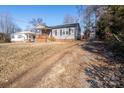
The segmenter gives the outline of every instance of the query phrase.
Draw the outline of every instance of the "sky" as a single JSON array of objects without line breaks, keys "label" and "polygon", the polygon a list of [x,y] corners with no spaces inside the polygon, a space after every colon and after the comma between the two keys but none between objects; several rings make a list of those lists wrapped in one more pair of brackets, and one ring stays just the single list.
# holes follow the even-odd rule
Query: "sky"
[{"label": "sky", "polygon": [[78,16],[76,6],[72,5],[38,5],[40,6],[36,5],[26,5],[28,6],[24,5],[26,6],[22,5],[11,5],[7,6],[6,4],[6,6],[4,5],[2,6],[1,4],[0,9],[0,13],[8,13],[13,17],[13,21],[21,28],[24,30],[28,27],[30,27],[29,21],[33,18],[41,18],[44,20],[42,21],[46,23],[46,25],[51,26],[62,24],[64,19],[64,16],[68,14],[74,16]]}]

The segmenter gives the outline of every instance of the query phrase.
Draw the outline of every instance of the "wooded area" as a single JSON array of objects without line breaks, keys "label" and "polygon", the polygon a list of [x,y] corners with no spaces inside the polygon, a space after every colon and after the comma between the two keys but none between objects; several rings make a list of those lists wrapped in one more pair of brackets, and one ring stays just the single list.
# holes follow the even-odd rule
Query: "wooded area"
[{"label": "wooded area", "polygon": [[9,13],[0,13],[0,33],[1,31],[0,36],[0,42],[10,42],[10,34],[21,30],[16,24],[13,20],[14,20]]},{"label": "wooded area", "polygon": [[77,9],[78,7],[78,12],[80,19],[81,23],[83,23],[84,31],[84,36],[86,40],[87,38],[87,41],[90,36],[91,30],[92,32],[95,27],[95,34],[96,32],[95,40],[97,40],[104,41],[113,52],[120,56],[124,56],[123,54],[124,50],[124,20],[124,6],[115,5],[109,6],[92,5],[90,6],[78,6]]}]

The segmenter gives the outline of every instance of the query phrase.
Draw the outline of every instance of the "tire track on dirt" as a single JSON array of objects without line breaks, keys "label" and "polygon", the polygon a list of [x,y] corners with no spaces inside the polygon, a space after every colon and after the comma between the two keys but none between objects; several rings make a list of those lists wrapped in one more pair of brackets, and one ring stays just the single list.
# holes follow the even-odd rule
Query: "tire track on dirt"
[{"label": "tire track on dirt", "polygon": [[10,78],[8,82],[1,85],[0,86],[5,87],[31,87],[41,79],[44,75],[45,74],[46,74],[53,65],[59,60],[64,57],[64,56],[70,49],[70,47],[73,47],[78,44],[73,44],[75,45],[70,46],[62,51],[61,53],[57,53],[51,56],[49,56],[43,59],[42,62],[40,62],[34,66],[33,66],[19,75],[15,76],[14,78],[14,76]]}]

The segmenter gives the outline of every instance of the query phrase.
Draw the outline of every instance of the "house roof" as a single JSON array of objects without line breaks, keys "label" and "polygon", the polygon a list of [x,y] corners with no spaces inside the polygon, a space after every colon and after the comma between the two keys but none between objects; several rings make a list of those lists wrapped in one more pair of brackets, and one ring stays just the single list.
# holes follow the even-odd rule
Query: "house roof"
[{"label": "house roof", "polygon": [[22,32],[17,32],[17,34],[21,34],[19,33],[24,34],[34,34],[34,32],[28,31],[20,31]]},{"label": "house roof", "polygon": [[38,24],[35,28],[36,29],[50,29],[48,26],[44,25],[42,25]]},{"label": "house roof", "polygon": [[53,29],[59,28],[62,28],[73,27],[79,26],[79,23],[73,23],[71,24],[67,24],[54,26],[48,26]]}]

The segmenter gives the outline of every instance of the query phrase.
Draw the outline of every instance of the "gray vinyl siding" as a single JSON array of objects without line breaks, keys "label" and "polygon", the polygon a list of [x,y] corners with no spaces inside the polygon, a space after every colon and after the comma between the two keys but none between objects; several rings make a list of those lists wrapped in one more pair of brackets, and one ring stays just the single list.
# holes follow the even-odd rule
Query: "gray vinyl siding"
[{"label": "gray vinyl siding", "polygon": [[[62,28],[52,29],[52,36],[56,38],[57,39],[75,39],[75,27],[71,27],[67,28]],[[69,29],[71,29],[70,31],[70,35],[69,33]],[[56,33],[57,31],[57,35]]]},{"label": "gray vinyl siding", "polygon": [[77,27],[79,26],[75,27],[75,37],[76,39],[80,39],[81,37],[81,31],[79,27]]},{"label": "gray vinyl siding", "polygon": [[[75,23],[71,24],[67,24],[54,26],[49,27],[52,29],[52,33],[51,33],[54,38],[59,39],[74,39],[75,40],[80,39],[81,35],[81,31],[79,23]],[[56,32],[57,30],[57,34]],[[61,31],[62,31],[62,32],[61,33]],[[73,31],[73,32],[72,33],[72,31]]]}]

